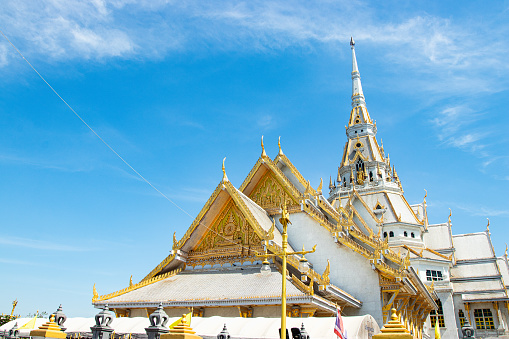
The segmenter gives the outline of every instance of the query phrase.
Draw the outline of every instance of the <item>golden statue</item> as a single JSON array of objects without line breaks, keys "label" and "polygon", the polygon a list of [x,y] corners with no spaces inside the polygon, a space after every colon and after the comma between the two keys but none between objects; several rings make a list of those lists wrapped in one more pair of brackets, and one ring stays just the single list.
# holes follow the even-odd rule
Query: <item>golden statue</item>
[{"label": "golden statue", "polygon": [[357,182],[360,186],[361,185],[364,183],[364,174],[362,170],[358,170],[357,173]]}]

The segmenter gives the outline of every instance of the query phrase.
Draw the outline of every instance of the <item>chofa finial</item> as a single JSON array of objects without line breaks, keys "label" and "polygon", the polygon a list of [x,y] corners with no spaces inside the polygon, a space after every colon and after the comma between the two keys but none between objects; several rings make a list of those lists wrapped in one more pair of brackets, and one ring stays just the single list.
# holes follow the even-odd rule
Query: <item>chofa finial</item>
[{"label": "chofa finial", "polygon": [[355,46],[355,42],[353,38],[354,37],[351,37],[350,44],[353,48]]},{"label": "chofa finial", "polygon": [[267,156],[266,152],[265,151],[263,140],[263,136],[262,134],[261,141],[262,152],[261,156],[263,157]]},{"label": "chofa finial", "polygon": [[451,221],[452,211],[449,207],[450,213],[448,217],[448,223],[451,224]]},{"label": "chofa finial", "polygon": [[280,140],[281,138],[279,135],[278,142],[279,153],[278,155],[282,156],[283,154],[282,147],[281,149],[281,144]]},{"label": "chofa finial", "polygon": [[222,168],[223,174],[223,182],[225,182],[229,181],[225,171],[225,162],[226,156],[223,160]]},{"label": "chofa finial", "polygon": [[489,228],[490,224],[490,221],[488,217],[487,219],[488,223],[486,227],[486,231],[489,232],[490,232]]}]

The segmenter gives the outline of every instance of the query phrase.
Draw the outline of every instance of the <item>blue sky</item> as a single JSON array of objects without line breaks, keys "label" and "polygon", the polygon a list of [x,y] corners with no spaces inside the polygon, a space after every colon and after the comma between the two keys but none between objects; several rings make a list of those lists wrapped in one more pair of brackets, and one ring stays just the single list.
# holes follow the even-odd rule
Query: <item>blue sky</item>
[{"label": "blue sky", "polygon": [[[194,217],[222,178],[221,163],[225,156],[228,177],[238,188],[260,155],[260,138],[263,134],[268,156],[277,155],[277,138],[281,136],[283,150],[314,187],[336,174],[346,137],[344,128],[350,112],[351,72],[350,36],[354,37],[363,87],[371,117],[377,121],[378,135],[397,170],[410,203],[420,203],[427,188],[430,223],[446,222],[451,207],[454,233],[485,231],[488,216],[493,243],[498,255],[503,254],[508,235],[509,139],[506,132],[509,82],[508,1],[494,3],[438,1],[393,1],[375,2],[353,1],[296,2],[176,1],[29,1],[5,0],[0,15],[0,28],[72,107],[138,171],[179,206]],[[94,282],[100,295],[128,286],[130,274],[137,283],[170,252],[174,230],[181,237],[193,220],[137,177],[61,102],[2,37],[0,45],[0,171],[2,175],[0,197],[2,234],[0,238],[1,312],[10,312],[11,301],[19,299],[17,313],[24,315],[38,310],[52,312],[62,303],[67,316],[91,316],[97,312],[90,306]]]}]

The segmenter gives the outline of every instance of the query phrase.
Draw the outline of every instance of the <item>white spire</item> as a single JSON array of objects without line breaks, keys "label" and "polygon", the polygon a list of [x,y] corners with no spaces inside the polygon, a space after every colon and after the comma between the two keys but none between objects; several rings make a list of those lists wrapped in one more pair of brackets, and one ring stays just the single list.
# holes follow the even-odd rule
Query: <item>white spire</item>
[{"label": "white spire", "polygon": [[360,74],[358,69],[356,57],[355,52],[355,43],[352,36],[350,43],[352,52],[352,107],[365,106],[365,99],[363,93],[360,77]]}]

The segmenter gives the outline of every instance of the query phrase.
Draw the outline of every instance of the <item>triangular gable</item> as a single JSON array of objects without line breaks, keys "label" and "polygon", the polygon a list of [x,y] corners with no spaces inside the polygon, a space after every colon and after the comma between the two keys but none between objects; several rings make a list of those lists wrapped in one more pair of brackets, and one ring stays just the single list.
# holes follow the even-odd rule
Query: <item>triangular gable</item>
[{"label": "triangular gable", "polygon": [[[228,181],[222,181],[216,188],[198,215],[179,242],[174,238],[172,255],[166,258],[141,281],[143,281],[176,268],[182,262],[175,262],[176,253],[181,252],[189,254],[190,260],[195,255],[194,259],[216,258],[230,256],[238,252],[242,256],[253,256],[256,251],[261,251],[261,241],[276,235],[274,240],[278,241],[281,237],[278,231],[272,227],[272,221],[263,209],[254,207],[255,203],[251,201],[239,191]],[[223,249],[223,255],[219,254],[218,248]]]},{"label": "triangular gable", "polygon": [[298,205],[302,197],[301,193],[271,159],[264,155],[257,161],[239,189],[242,192],[262,208],[268,210],[275,208],[279,209],[285,202],[289,206]]},{"label": "triangular gable", "polygon": [[[308,182],[302,175],[288,158],[284,154],[280,153],[276,157],[273,162],[280,171],[284,172],[280,169],[285,167],[289,170],[284,174],[290,182],[294,183],[294,186],[303,194],[308,186]],[[316,196],[317,192],[311,187],[312,194]],[[278,167],[281,166],[283,167]]]}]

